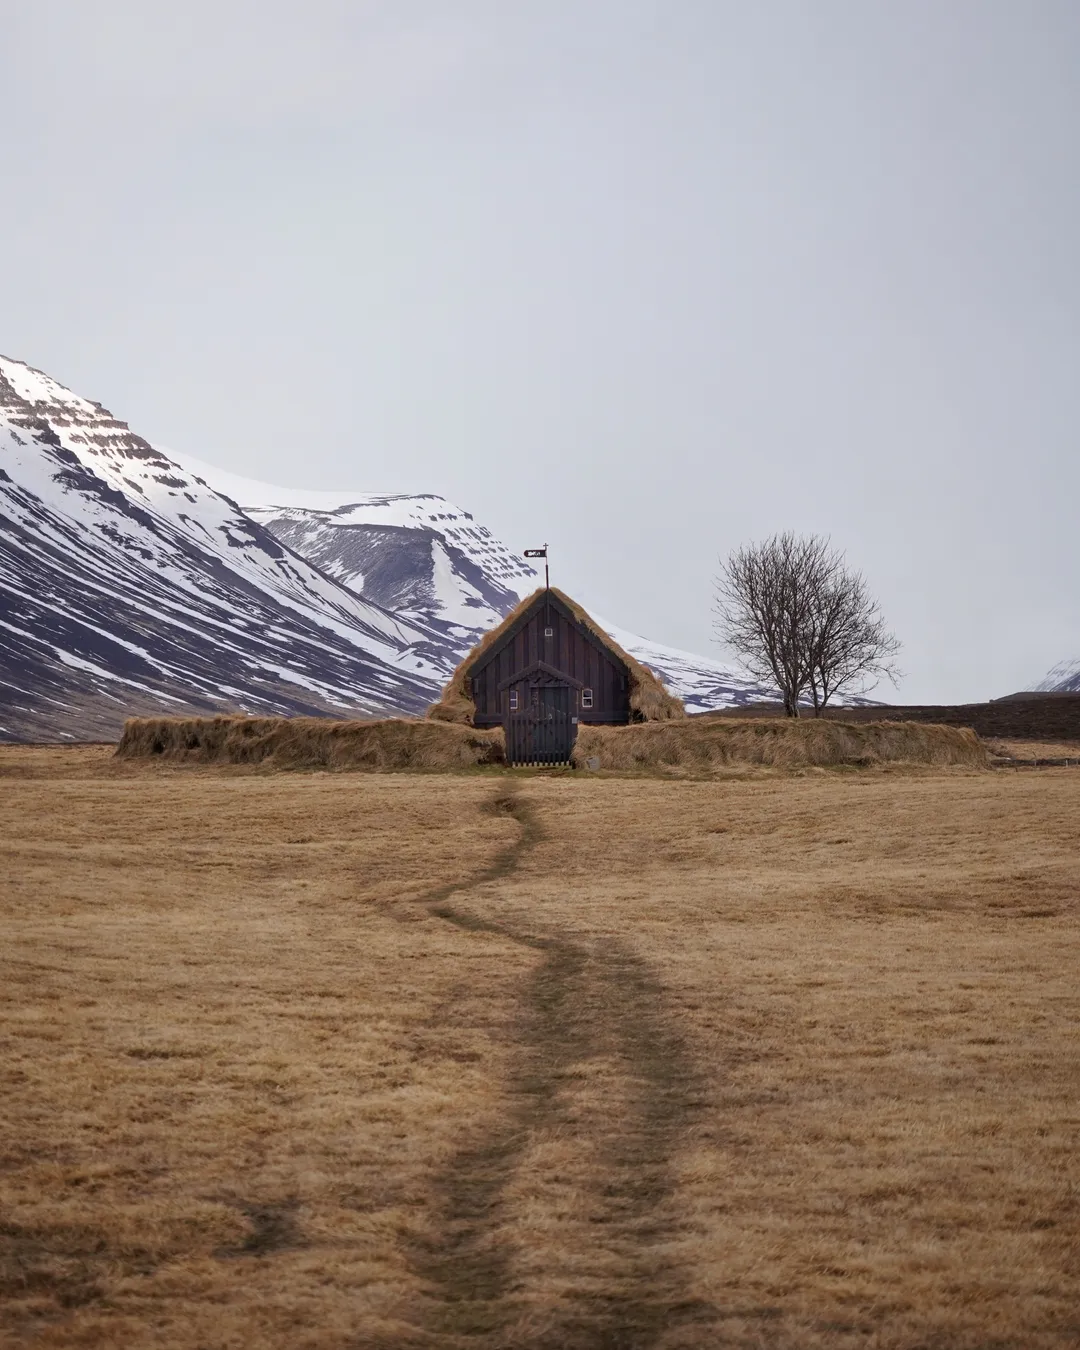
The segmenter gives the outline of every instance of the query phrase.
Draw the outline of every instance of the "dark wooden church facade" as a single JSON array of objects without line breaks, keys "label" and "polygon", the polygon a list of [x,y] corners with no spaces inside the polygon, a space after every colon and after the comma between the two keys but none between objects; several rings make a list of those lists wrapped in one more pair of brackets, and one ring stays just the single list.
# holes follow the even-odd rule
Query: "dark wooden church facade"
[{"label": "dark wooden church facade", "polygon": [[510,762],[563,762],[569,759],[578,724],[624,724],[630,720],[630,679],[626,665],[552,591],[543,591],[492,644],[480,652],[468,672],[470,694],[475,704],[474,724],[479,727],[505,726]]}]

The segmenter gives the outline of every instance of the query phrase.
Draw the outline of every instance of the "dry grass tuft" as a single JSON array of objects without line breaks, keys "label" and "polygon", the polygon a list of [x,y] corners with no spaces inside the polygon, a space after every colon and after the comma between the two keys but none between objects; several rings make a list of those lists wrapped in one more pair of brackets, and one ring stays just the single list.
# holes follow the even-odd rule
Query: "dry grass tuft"
[{"label": "dry grass tuft", "polygon": [[[560,590],[551,587],[551,593],[568,608],[579,622],[627,667],[629,678],[630,708],[635,717],[645,722],[683,720],[687,715],[682,701],[670,694],[656,675],[625,651],[591,619],[588,613]],[[530,607],[543,592],[538,590],[522,601],[500,625],[488,632],[458,666],[438,701],[429,708],[427,718],[451,723],[472,724],[476,712],[470,689],[470,672],[475,664]]]},{"label": "dry grass tuft", "polygon": [[116,754],[122,758],[161,757],[207,763],[260,764],[286,769],[358,769],[381,770],[422,769],[458,769],[505,760],[502,729],[482,730],[418,719],[390,719],[378,721],[338,721],[316,718],[268,718],[221,716],[212,718],[134,718],[127,721]]},{"label": "dry grass tuft", "polygon": [[820,719],[748,719],[744,721],[695,719],[679,723],[611,727],[581,726],[573,753],[573,764],[614,770],[671,769],[702,771],[745,763],[783,768],[877,765],[887,763],[911,763],[944,766],[987,767],[989,762],[984,745],[971,729],[913,723],[852,724]]}]

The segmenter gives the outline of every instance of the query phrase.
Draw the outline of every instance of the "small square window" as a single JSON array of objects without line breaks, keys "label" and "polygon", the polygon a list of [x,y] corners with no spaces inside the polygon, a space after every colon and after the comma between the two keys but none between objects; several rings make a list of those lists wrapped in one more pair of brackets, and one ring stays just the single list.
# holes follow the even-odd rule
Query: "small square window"
[{"label": "small square window", "polygon": [[544,634],[545,638],[549,638],[553,637],[553,628],[549,627],[545,627]]},{"label": "small square window", "polygon": [[581,692],[581,708],[593,708],[593,690],[590,688],[584,688]]},{"label": "small square window", "polygon": [[510,711],[518,711],[518,690],[511,690],[509,696],[509,703]]}]

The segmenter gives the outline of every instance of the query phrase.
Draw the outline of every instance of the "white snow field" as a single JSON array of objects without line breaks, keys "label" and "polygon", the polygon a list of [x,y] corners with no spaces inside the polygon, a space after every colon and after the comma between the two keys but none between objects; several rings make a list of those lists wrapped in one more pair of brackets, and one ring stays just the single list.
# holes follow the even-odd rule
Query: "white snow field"
[{"label": "white snow field", "polygon": [[1041,681],[1034,685],[1034,690],[1040,692],[1069,693],[1080,693],[1080,656],[1061,661],[1051,669]]}]

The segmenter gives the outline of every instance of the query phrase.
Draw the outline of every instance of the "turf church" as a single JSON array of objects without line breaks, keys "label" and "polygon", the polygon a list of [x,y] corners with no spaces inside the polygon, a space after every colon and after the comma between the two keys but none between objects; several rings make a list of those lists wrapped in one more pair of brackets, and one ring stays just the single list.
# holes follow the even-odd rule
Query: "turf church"
[{"label": "turf church", "polygon": [[478,727],[505,727],[508,760],[523,763],[568,762],[577,730],[580,724],[619,725],[632,721],[664,720],[686,716],[681,702],[670,695],[656,677],[621,648],[572,600],[556,588],[541,588],[522,602],[466,656],[428,716],[442,720],[467,722]]}]

